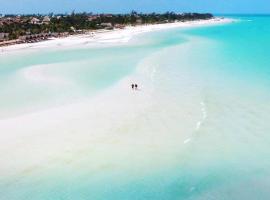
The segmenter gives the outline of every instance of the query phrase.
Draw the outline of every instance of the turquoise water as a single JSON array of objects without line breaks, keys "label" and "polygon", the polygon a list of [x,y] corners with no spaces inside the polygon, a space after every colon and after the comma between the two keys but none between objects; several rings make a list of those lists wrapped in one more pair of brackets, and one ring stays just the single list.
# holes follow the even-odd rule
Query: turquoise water
[{"label": "turquoise water", "polygon": [[[70,200],[146,199],[165,200],[187,199],[192,200],[217,199],[221,200],[248,199],[269,199],[270,155],[269,117],[270,109],[270,59],[269,55],[270,39],[270,16],[231,16],[238,21],[229,24],[204,27],[166,30],[138,35],[126,44],[77,49],[53,50],[41,50],[10,55],[0,55],[0,116],[2,120],[44,110],[63,104],[68,105],[86,98],[90,101],[98,95],[105,93],[127,76],[129,81],[137,80],[142,90],[130,98],[128,92],[120,96],[109,93],[100,104],[93,105],[98,111],[93,118],[87,119],[87,123],[78,118],[80,127],[74,122],[65,123],[65,128],[58,126],[47,130],[55,135],[54,141],[36,139],[29,151],[33,156],[43,157],[39,147],[60,143],[71,138],[68,144],[63,146],[63,152],[57,150],[57,156],[49,155],[47,161],[32,165],[26,154],[24,159],[13,154],[14,149],[5,149],[1,154],[0,199],[37,200],[57,199]],[[37,69],[38,78],[33,80],[24,74],[24,69]],[[23,138],[14,146],[24,153],[28,151],[23,145]],[[40,78],[39,69],[44,69],[49,79]],[[84,136],[87,131],[102,135],[92,140],[92,135]],[[40,129],[42,134],[47,133],[45,125]],[[9,165],[9,159],[19,159]],[[88,130],[79,128],[89,124]],[[70,129],[73,131],[71,136],[65,131]],[[11,129],[6,129],[4,134],[9,134]],[[62,132],[61,140],[56,136]]]},{"label": "turquoise water", "polygon": [[[174,45],[183,41],[178,35],[170,38],[163,34],[157,34],[157,41],[151,39],[152,35],[138,44],[134,43],[119,46],[94,48],[50,50],[50,49],[17,53],[9,55],[1,55],[0,66],[0,89],[1,97],[0,112],[1,110],[0,118],[26,112],[40,110],[49,106],[55,106],[64,103],[69,103],[89,95],[90,96],[94,94],[116,82],[133,71],[140,60],[153,52],[166,46]],[[38,81],[34,80],[24,80],[23,70],[35,69],[39,66],[45,68],[45,73],[49,76],[61,76],[72,84],[64,84],[58,86],[55,82],[43,80],[44,84],[39,84],[37,88],[32,86]]]}]

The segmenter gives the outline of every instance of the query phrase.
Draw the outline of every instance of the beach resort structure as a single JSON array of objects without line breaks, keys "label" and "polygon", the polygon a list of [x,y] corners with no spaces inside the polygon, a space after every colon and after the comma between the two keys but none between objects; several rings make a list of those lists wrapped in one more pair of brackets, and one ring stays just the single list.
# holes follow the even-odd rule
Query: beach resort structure
[{"label": "beach resort structure", "polygon": [[[52,38],[66,37],[70,34],[67,32],[63,32],[65,33],[46,33],[34,34],[30,34],[22,36],[18,36],[20,37],[18,39],[10,40],[2,40],[0,39],[0,46],[6,46],[15,44],[30,43],[34,43],[44,41],[49,39]],[[1,32],[0,34],[0,38],[1,38]]]},{"label": "beach resort structure", "polygon": [[89,22],[91,22],[95,20],[99,19],[99,15],[92,15],[94,16],[89,16],[88,19]]},{"label": "beach resort structure", "polygon": [[50,22],[50,17],[49,16],[45,16],[42,21],[43,24],[47,24],[47,26]]},{"label": "beach resort structure", "polygon": [[41,19],[34,17],[31,19],[29,23],[35,25],[39,25],[46,24],[46,25],[50,24],[51,19],[50,18],[49,16],[45,16],[45,17],[42,18],[44,19]]},{"label": "beach resort structure", "polygon": [[100,25],[102,28],[110,30],[114,28],[112,24],[113,23],[101,23]]},{"label": "beach resort structure", "polygon": [[30,24],[40,24],[40,20],[37,18],[33,17],[30,21]]}]

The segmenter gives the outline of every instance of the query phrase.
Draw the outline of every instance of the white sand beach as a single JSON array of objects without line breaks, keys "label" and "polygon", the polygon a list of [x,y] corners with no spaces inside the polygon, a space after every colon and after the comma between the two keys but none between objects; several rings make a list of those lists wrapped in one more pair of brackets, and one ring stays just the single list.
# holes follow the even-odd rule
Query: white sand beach
[{"label": "white sand beach", "polygon": [[[10,118],[0,120],[0,174],[10,178],[10,184],[14,184],[22,178],[37,174],[45,176],[49,171],[64,165],[68,172],[78,168],[90,167],[88,171],[98,171],[109,165],[119,165],[118,168],[122,170],[130,169],[126,161],[131,157],[137,161],[138,165],[133,166],[134,173],[142,173],[142,166],[151,170],[151,166],[157,166],[159,162],[166,163],[171,163],[174,159],[172,151],[179,151],[179,141],[185,147],[191,140],[188,134],[171,135],[166,132],[155,138],[155,134],[166,127],[173,132],[178,131],[182,133],[187,133],[200,128],[202,119],[206,118],[205,106],[203,102],[184,101],[184,96],[178,111],[172,106],[165,104],[161,98],[158,103],[152,100],[159,98],[157,91],[153,89],[152,82],[157,71],[146,63],[141,63],[135,73],[121,80],[116,84],[103,91],[93,98],[81,100],[80,102],[37,112],[24,114]],[[118,30],[68,37],[32,44],[23,44],[1,48],[1,54],[29,49],[72,47],[95,44],[126,43],[135,35],[147,32],[171,28],[202,26],[230,23],[230,19],[218,19],[180,23],[127,27],[123,30]],[[31,69],[25,69],[20,75],[36,84],[42,83],[68,84],[65,80],[45,74],[47,66],[38,66]],[[186,125],[179,129],[175,130],[171,123],[177,120],[184,121]],[[132,91],[129,84],[133,81],[139,83],[139,91]],[[151,70],[146,78],[142,72]],[[91,166],[86,165],[84,159],[91,162]],[[158,112],[148,116],[144,114]],[[162,110],[164,105],[166,105],[166,111]],[[150,67],[144,70],[139,67]],[[194,100],[198,94],[194,92]],[[163,165],[163,169],[171,167]],[[156,125],[156,121],[163,122]],[[172,115],[165,117],[168,113]]]},{"label": "white sand beach", "polygon": [[79,46],[79,47],[91,45],[103,44],[105,43],[110,44],[125,43],[129,41],[132,37],[139,34],[153,31],[164,30],[174,28],[179,28],[183,27],[184,28],[200,26],[206,26],[222,24],[226,23],[230,23],[235,20],[227,18],[219,18],[218,17],[208,20],[198,20],[190,22],[179,22],[163,24],[145,25],[132,26],[128,26],[123,29],[117,29],[110,31],[103,30],[90,32],[82,35],[69,36],[64,38],[52,38],[46,41],[35,43],[18,44],[0,48],[0,53],[16,51],[23,49],[29,49],[50,48],[61,48],[74,47]]}]

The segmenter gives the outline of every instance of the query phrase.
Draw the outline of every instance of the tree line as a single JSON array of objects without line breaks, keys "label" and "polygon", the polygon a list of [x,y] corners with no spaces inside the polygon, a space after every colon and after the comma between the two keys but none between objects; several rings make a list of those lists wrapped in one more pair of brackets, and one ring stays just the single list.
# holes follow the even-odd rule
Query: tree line
[{"label": "tree line", "polygon": [[55,32],[60,33],[67,32],[72,33],[76,30],[92,30],[101,29],[105,27],[101,24],[108,23],[113,27],[116,25],[131,25],[144,24],[167,23],[171,23],[177,21],[184,21],[201,20],[210,19],[214,16],[211,14],[189,13],[179,14],[172,12],[168,12],[160,14],[158,13],[138,13],[134,11],[128,14],[103,14],[81,13],[74,13],[67,15],[62,14],[60,15],[55,15],[52,13],[47,16],[51,19],[49,23],[41,23],[35,24],[31,23],[31,19],[36,18],[42,21],[45,15],[25,15],[19,16],[11,15],[7,15],[4,17],[0,18],[3,21],[8,18],[10,23],[5,23],[0,24],[0,33],[9,33],[9,39],[15,39],[21,36],[29,34],[47,33],[51,33]]}]

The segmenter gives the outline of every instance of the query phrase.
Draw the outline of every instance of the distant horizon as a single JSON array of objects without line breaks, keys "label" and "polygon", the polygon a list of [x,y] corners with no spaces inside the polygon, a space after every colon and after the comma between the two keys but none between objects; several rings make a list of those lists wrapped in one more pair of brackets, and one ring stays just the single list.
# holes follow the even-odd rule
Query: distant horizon
[{"label": "distant horizon", "polygon": [[166,11],[172,11],[178,13],[182,12],[211,13],[226,14],[228,15],[236,13],[241,14],[270,14],[270,0],[257,0],[255,3],[254,0],[222,0],[217,2],[212,0],[170,0],[172,1],[164,0],[136,0],[138,1],[130,0],[74,0],[45,0],[41,1],[31,0],[11,0],[13,1],[0,0],[1,7],[0,8],[0,13],[5,14],[31,14],[38,13],[45,14],[53,12],[54,13],[70,13],[74,10],[78,12],[109,13],[114,14],[123,13],[127,13],[133,10],[145,13],[155,12],[158,13],[162,13]]},{"label": "distant horizon", "polygon": [[[96,15],[97,14],[111,14],[115,15],[120,14],[124,15],[125,14],[129,14],[134,11],[137,13],[148,14],[154,13],[158,14],[162,14],[168,12],[173,12],[178,14],[183,13],[199,13],[204,14],[208,13],[214,15],[214,16],[218,16],[225,15],[225,16],[238,15],[247,16],[252,15],[265,16],[270,15],[270,13],[220,13],[202,12],[197,12],[193,11],[185,12],[177,12],[168,10],[168,11],[157,12],[153,11],[145,12],[141,12],[136,10],[132,10],[128,12],[98,12],[86,11],[82,11],[76,12],[74,9],[74,13],[77,14],[81,14],[83,13]],[[73,13],[73,11],[69,12],[51,12],[43,13],[39,12],[33,13],[1,13],[0,11],[0,16],[9,15],[51,15],[49,14],[58,15],[69,15]]]}]

